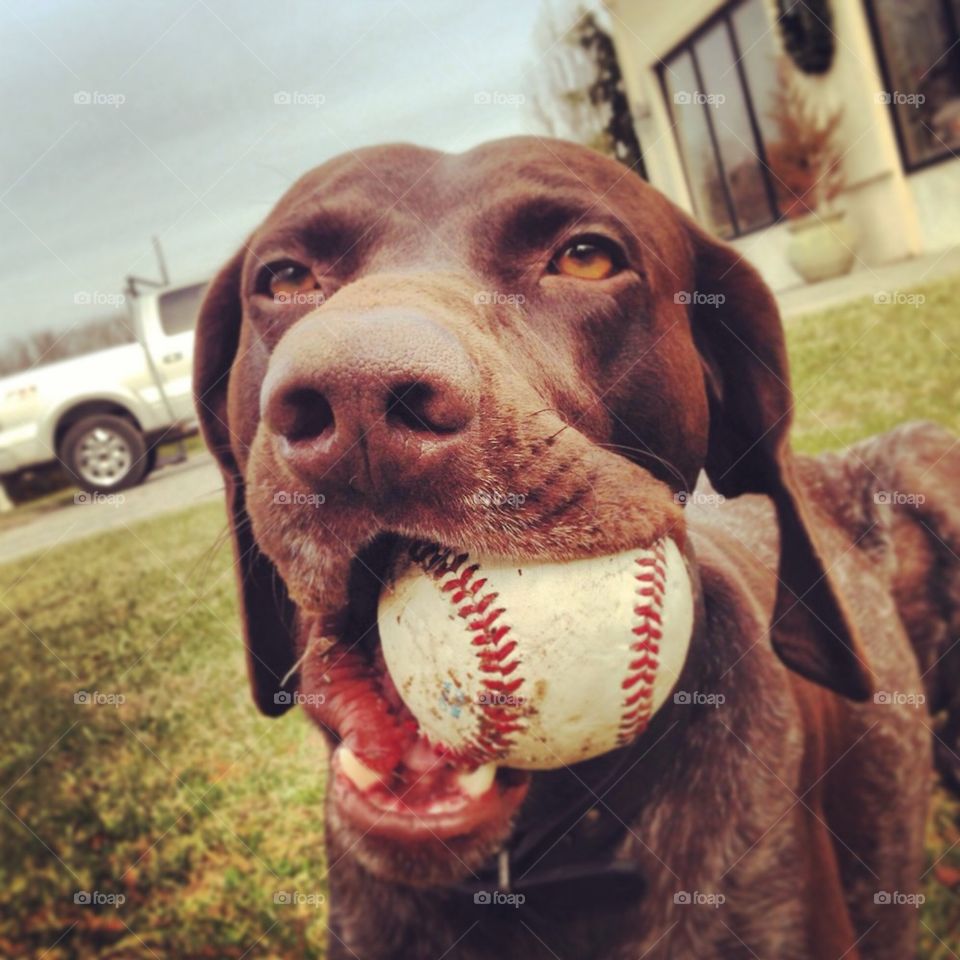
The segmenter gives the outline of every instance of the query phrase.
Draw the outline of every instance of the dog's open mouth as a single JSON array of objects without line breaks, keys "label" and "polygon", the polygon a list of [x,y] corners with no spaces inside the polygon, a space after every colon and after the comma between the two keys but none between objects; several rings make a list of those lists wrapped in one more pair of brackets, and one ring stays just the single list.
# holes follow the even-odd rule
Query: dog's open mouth
[{"label": "dog's open mouth", "polygon": [[384,663],[376,622],[376,601],[379,579],[389,548],[380,543],[357,563],[350,611],[335,639],[329,636],[329,625],[312,624],[307,653],[301,665],[300,701],[312,719],[333,737],[331,797],[343,816],[364,833],[399,840],[445,839],[473,834],[510,818],[526,795],[530,774],[490,763],[478,765],[427,739],[401,698]]},{"label": "dog's open mouth", "polygon": [[400,840],[444,839],[472,834],[510,817],[525,796],[529,774],[488,764],[472,769],[451,764],[436,754],[423,738],[419,738],[394,770],[382,780],[365,765],[350,748],[341,744],[333,755],[334,800],[340,804],[341,811],[362,831]]}]

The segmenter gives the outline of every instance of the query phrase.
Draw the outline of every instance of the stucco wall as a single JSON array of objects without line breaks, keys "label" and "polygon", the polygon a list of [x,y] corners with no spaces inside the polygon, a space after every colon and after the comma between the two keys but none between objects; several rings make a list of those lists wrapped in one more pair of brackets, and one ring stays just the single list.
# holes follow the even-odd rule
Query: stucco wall
[{"label": "stucco wall", "polygon": [[907,176],[908,189],[915,203],[923,247],[929,252],[960,244],[960,159],[950,159]]},{"label": "stucco wall", "polygon": [[[879,96],[884,87],[862,3],[837,3],[833,5],[838,41],[834,65],[828,77],[808,79],[808,89],[827,109],[842,107],[844,117],[839,136],[845,147],[844,163],[847,185],[839,201],[858,238],[858,257],[861,267],[893,262],[919,253],[960,242],[960,161],[950,161],[909,177],[903,175],[891,115]],[[651,182],[688,211],[693,206],[657,72],[657,62],[726,3],[721,0],[691,0],[671,6],[655,0],[607,0],[613,31]],[[782,224],[733,241],[778,290],[802,283],[785,262],[786,229]],[[772,0],[765,0],[773,41],[778,42]]]}]

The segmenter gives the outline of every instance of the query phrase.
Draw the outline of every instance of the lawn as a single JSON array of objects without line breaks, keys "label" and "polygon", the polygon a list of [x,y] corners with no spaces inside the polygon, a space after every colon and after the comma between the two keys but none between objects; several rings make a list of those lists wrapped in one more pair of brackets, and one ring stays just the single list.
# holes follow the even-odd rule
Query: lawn
[{"label": "lawn", "polygon": [[[298,716],[282,723],[267,721],[250,709],[239,646],[229,550],[212,548],[224,526],[220,505],[207,505],[55,551],[0,573],[7,589],[0,603],[0,634],[3,638],[2,727],[6,732],[0,777],[6,811],[0,843],[0,957],[201,957],[318,956],[325,913],[315,903],[275,904],[275,894],[321,894],[323,772],[322,751]],[[77,905],[74,894],[85,891],[126,898],[121,907]],[[86,691],[88,703],[75,703],[76,691]],[[314,952],[299,953],[303,942],[313,944]]]},{"label": "lawn", "polygon": [[[314,958],[324,956],[323,757],[319,746],[297,713],[275,722],[259,717],[248,700],[235,609],[229,550],[223,546],[224,515],[220,505],[204,505],[0,568],[0,726],[6,731],[0,754],[0,874],[0,956],[47,958]],[[955,304],[960,303],[960,279],[925,287],[923,305],[876,306],[868,301],[791,321],[789,331],[797,398],[796,446],[810,452],[833,448],[910,418],[928,417],[960,430],[960,331]],[[928,850],[931,868],[925,879],[921,957],[928,960],[952,957],[960,947],[960,903],[941,881],[960,869],[960,806],[940,795],[930,820]],[[75,903],[79,894],[92,892],[106,904]]]},{"label": "lawn", "polygon": [[798,450],[813,453],[845,446],[860,438],[881,432],[909,419],[930,419],[960,432],[960,276],[925,286],[902,298],[917,297],[918,303],[875,304],[871,298],[837,308],[791,319],[786,328],[796,403],[793,443]]}]

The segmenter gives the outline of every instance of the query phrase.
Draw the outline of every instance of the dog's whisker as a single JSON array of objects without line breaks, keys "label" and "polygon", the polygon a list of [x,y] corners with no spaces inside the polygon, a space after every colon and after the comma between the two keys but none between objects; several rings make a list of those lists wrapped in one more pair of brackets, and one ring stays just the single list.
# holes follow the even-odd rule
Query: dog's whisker
[{"label": "dog's whisker", "polygon": [[651,459],[667,468],[674,477],[679,480],[682,486],[686,484],[686,480],[679,469],[669,460],[651,450],[629,445],[606,442],[597,442],[597,446],[615,451],[622,451],[640,457]]}]

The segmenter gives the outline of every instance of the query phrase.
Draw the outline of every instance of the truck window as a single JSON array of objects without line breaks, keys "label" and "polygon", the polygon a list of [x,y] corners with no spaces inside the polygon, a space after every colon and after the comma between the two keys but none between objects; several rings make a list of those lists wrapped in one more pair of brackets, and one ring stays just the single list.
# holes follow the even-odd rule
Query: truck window
[{"label": "truck window", "polygon": [[177,289],[161,294],[158,301],[158,307],[161,326],[165,334],[170,336],[194,330],[202,300],[207,288],[207,282],[191,286]]}]

